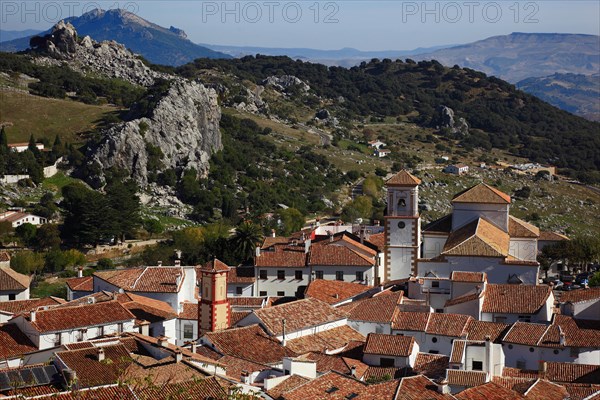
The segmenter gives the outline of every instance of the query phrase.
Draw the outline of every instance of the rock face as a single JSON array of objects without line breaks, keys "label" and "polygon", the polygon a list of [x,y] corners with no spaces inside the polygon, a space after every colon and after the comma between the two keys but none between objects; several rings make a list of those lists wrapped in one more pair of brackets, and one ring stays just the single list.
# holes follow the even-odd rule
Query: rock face
[{"label": "rock face", "polygon": [[74,27],[61,21],[52,29],[52,34],[39,39],[36,43],[36,51],[42,53],[42,62],[64,64],[85,74],[89,73],[126,80],[132,83],[148,87],[160,78],[171,82],[168,91],[158,101],[148,117],[134,119],[114,125],[104,131],[100,142],[88,148],[86,155],[88,165],[101,167],[88,169],[97,172],[95,176],[85,176],[86,180],[95,187],[101,187],[104,183],[103,170],[113,167],[130,172],[132,177],[144,188],[148,183],[149,167],[154,170],[157,161],[149,157],[148,149],[157,148],[164,154],[160,162],[164,169],[173,168],[177,170],[196,169],[201,176],[207,174],[211,155],[222,148],[219,126],[221,111],[217,101],[217,93],[199,83],[153,71],[122,45],[115,42],[97,43],[87,36],[80,40]]},{"label": "rock face", "polygon": [[50,34],[42,37],[36,37],[31,40],[31,45],[35,51],[48,57],[35,58],[37,62],[47,64],[60,65],[65,62],[74,70],[84,73],[94,72],[113,78],[119,78],[143,86],[151,86],[157,78],[166,78],[167,76],[150,69],[138,58],[121,44],[111,41],[104,41],[99,43],[86,36],[80,40],[74,26],[61,20],[52,30]]},{"label": "rock face", "polygon": [[[194,168],[202,175],[208,173],[210,155],[222,148],[219,122],[221,115],[215,91],[195,82],[179,79],[173,82],[166,96],[159,101],[150,118],[141,118],[119,124],[109,129],[100,144],[88,151],[89,162],[98,164],[104,169],[114,167],[130,171],[132,176],[144,187],[148,182],[148,166],[149,158],[147,150],[148,144],[160,148],[164,156],[161,161],[165,168],[186,169]],[[102,176],[92,177],[91,183],[97,186],[103,185]]]},{"label": "rock face", "polygon": [[297,77],[292,75],[283,75],[281,76],[271,76],[265,79],[262,83],[262,85],[267,86],[271,86],[282,92],[293,86],[299,86],[303,92],[307,92],[310,90],[310,86],[306,83]]},{"label": "rock face", "polygon": [[461,117],[455,120],[455,116],[454,111],[450,108],[446,106],[440,106],[438,109],[438,114],[436,124],[439,128],[446,128],[450,130],[450,132],[454,134],[459,133],[465,137],[469,132],[469,127],[465,119]]}]

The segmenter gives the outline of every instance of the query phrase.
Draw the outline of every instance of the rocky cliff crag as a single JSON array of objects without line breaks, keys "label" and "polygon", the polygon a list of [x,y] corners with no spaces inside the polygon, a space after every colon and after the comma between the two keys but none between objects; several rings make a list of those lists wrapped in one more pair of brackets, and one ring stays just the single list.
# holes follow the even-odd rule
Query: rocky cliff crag
[{"label": "rocky cliff crag", "polygon": [[51,64],[64,64],[83,73],[122,79],[148,88],[160,79],[169,81],[169,87],[146,116],[113,125],[102,132],[102,139],[97,143],[89,146],[86,154],[89,166],[99,166],[100,168],[88,168],[89,171],[99,171],[90,176],[86,176],[86,180],[97,188],[104,184],[103,170],[114,167],[131,172],[132,177],[143,187],[147,185],[149,173],[158,171],[149,171],[149,167],[156,168],[156,163],[149,165],[148,147],[160,148],[163,156],[159,162],[164,169],[173,168],[177,170],[196,169],[201,176],[207,174],[211,155],[222,148],[219,124],[221,114],[216,92],[197,82],[153,71],[123,46],[115,42],[98,43],[87,37],[80,39],[72,25],[61,22],[52,29],[52,35],[35,38],[35,51],[41,55],[36,61]]}]

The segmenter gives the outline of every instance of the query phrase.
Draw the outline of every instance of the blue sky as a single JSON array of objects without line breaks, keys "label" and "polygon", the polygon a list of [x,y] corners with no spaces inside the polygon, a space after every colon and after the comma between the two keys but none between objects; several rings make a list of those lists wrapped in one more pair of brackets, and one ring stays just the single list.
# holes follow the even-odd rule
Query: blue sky
[{"label": "blue sky", "polygon": [[103,8],[127,8],[148,20],[167,27],[172,25],[185,30],[192,41],[212,44],[247,45],[270,47],[306,47],[324,49],[352,47],[364,50],[401,50],[438,45],[466,43],[492,36],[517,32],[548,32],[600,34],[600,1],[470,1],[360,1],[354,0],[332,1],[273,0],[247,1],[159,1],[155,0],[133,1],[53,1],[27,2],[27,9],[23,9],[24,2],[1,0],[1,29],[18,30],[33,28],[46,29],[58,19],[99,6]]}]

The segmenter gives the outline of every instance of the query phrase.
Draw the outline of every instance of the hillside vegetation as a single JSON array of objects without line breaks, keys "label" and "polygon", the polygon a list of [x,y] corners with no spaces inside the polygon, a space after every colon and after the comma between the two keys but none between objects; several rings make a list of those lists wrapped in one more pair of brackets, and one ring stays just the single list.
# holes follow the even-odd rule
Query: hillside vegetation
[{"label": "hillside vegetation", "polygon": [[459,138],[464,148],[499,148],[534,161],[555,165],[562,169],[562,173],[590,182],[600,182],[600,124],[586,120],[556,108],[535,97],[515,89],[513,85],[470,69],[447,68],[435,61],[414,62],[410,61],[374,60],[349,69],[312,64],[283,57],[256,56],[233,60],[211,60],[201,59],[177,69],[177,73],[187,77],[206,76],[206,71],[211,70],[258,84],[270,76],[293,75],[310,84],[311,92],[328,105],[328,109],[342,121],[355,119],[409,116],[410,121],[424,127],[435,127],[439,125],[439,106],[451,107],[458,117],[465,118],[470,127],[470,134]]}]

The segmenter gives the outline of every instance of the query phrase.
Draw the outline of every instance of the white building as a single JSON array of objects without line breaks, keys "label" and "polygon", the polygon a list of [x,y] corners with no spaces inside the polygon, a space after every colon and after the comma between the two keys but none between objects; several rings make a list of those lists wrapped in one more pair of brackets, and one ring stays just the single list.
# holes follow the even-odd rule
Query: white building
[{"label": "white building", "polygon": [[414,338],[409,336],[391,335],[372,333],[368,335],[363,351],[363,362],[368,365],[373,366],[402,368],[413,367],[418,353],[419,353],[419,347]]},{"label": "white building", "polygon": [[391,150],[387,149],[376,148],[374,151],[374,156],[381,158],[388,156],[391,152]]},{"label": "white building", "polygon": [[561,314],[573,317],[578,319],[595,320],[600,320],[600,288],[596,287],[562,293],[559,300],[559,305]]},{"label": "white building", "polygon": [[34,225],[41,225],[47,223],[48,221],[47,219],[42,217],[31,214],[18,211],[7,211],[0,214],[0,222],[4,222],[6,221],[11,223],[13,228],[15,228],[26,223]]},{"label": "white building", "polygon": [[446,166],[443,170],[443,172],[456,175],[463,175],[469,172],[469,166],[465,164],[453,164]]},{"label": "white building", "polygon": [[[12,151],[19,152],[19,153],[27,151],[29,148],[29,143],[27,142],[23,142],[19,143],[14,143],[8,144],[8,148],[12,150]],[[45,147],[43,143],[36,143],[35,146],[38,150],[42,151]]]},{"label": "white building", "polygon": [[15,300],[25,300],[29,299],[31,278],[29,276],[21,274],[15,271],[8,266],[0,266],[0,302]]},{"label": "white building", "polygon": [[135,316],[117,301],[108,301],[100,303],[86,304],[75,306],[64,306],[41,309],[17,316],[8,323],[15,324],[21,330],[38,349],[42,350],[57,347],[64,344],[80,342],[106,335],[125,332],[134,332]]},{"label": "white building", "polygon": [[387,144],[379,140],[368,141],[370,147],[377,149],[387,146],[385,145]]}]

